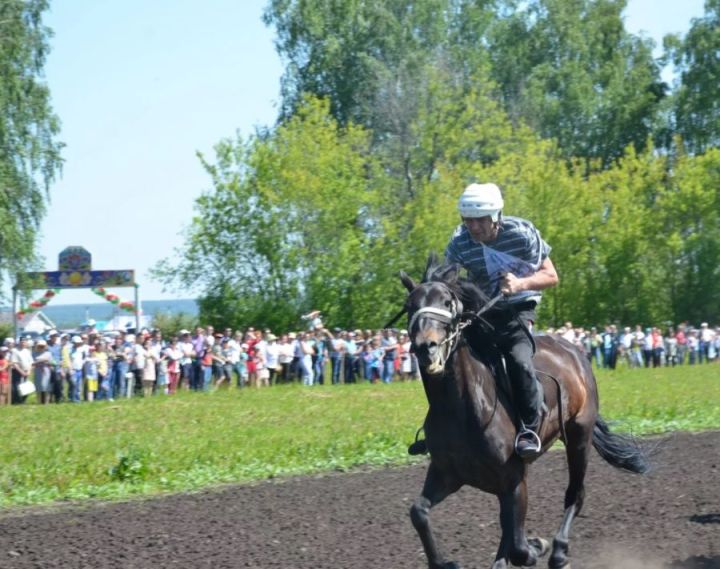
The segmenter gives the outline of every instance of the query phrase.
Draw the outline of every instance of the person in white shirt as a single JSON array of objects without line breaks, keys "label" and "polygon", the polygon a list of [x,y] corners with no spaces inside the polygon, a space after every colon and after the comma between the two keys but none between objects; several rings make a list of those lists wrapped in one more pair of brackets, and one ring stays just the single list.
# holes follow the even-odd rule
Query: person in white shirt
[{"label": "person in white shirt", "polygon": [[80,402],[82,397],[83,379],[83,368],[86,357],[87,358],[89,351],[88,347],[80,336],[73,336],[71,340],[72,346],[70,353],[72,369],[72,376],[70,388],[69,398],[71,402]]},{"label": "person in white shirt", "polygon": [[703,322],[700,327],[699,340],[699,359],[698,363],[706,362],[710,362],[710,351],[714,338],[714,331],[709,327],[707,322]]},{"label": "person in white shirt", "polygon": [[266,336],[265,355],[266,353],[266,365],[269,372],[269,379],[270,385],[274,385],[277,381],[278,371],[280,367],[279,359],[280,355],[280,347],[277,343],[277,337],[271,333]]},{"label": "person in white shirt", "polygon": [[291,371],[291,365],[293,361],[294,353],[294,349],[293,345],[289,340],[288,335],[284,334],[283,333],[278,344],[278,362],[281,368],[280,377],[282,383],[287,383],[291,381],[290,375]]},{"label": "person in white shirt", "polygon": [[10,358],[12,373],[12,401],[15,405],[25,403],[26,397],[19,394],[18,387],[22,382],[27,380],[31,372],[33,361],[32,354],[28,346],[28,340],[25,338],[21,338],[16,349],[10,343]]},{"label": "person in white shirt", "polygon": [[194,387],[193,380],[193,376],[194,372],[193,367],[193,359],[195,356],[195,350],[191,338],[191,333],[187,330],[181,330],[179,334],[181,338],[178,347],[182,354],[180,361],[179,360],[181,373],[179,383],[180,388],[184,387],[189,389]]}]

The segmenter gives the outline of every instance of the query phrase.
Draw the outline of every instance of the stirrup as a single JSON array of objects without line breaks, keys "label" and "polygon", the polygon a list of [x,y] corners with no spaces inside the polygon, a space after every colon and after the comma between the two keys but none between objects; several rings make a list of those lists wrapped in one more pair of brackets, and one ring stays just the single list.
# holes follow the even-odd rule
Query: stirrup
[{"label": "stirrup", "polygon": [[[522,457],[539,455],[542,449],[542,443],[537,433],[530,429],[523,426],[518,432],[516,436],[514,447],[516,453]],[[520,448],[520,443],[525,441],[536,448],[528,448],[526,449]],[[530,436],[529,442],[525,437]]]},{"label": "stirrup", "polygon": [[407,451],[409,455],[415,456],[419,455],[423,455],[428,453],[426,442],[424,439],[419,439],[420,432],[424,430],[424,427],[422,427],[417,430],[415,437],[415,441],[409,446]]}]

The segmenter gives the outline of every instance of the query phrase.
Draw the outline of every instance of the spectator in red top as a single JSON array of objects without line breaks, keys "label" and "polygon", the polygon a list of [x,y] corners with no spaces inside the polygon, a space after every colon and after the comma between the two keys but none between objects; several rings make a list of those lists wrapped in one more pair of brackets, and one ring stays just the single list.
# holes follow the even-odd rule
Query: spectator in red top
[{"label": "spectator in red top", "polygon": [[685,355],[687,351],[687,337],[685,332],[686,328],[685,323],[681,323],[678,327],[675,337],[677,341],[677,363],[681,365],[684,363]]},{"label": "spectator in red top", "polygon": [[10,363],[8,357],[8,348],[4,346],[0,350],[0,406],[9,405],[10,403]]}]

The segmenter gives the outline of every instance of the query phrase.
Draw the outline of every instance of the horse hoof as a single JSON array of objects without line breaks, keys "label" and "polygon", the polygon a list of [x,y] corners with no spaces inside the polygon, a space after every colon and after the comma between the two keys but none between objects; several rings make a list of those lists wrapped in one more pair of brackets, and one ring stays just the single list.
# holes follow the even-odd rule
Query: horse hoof
[{"label": "horse hoof", "polygon": [[442,569],[461,569],[460,565],[453,561],[443,564]]},{"label": "horse hoof", "polygon": [[542,538],[537,537],[533,537],[528,539],[528,543],[535,551],[537,557],[542,557],[547,554],[550,548],[550,545],[548,541]]}]

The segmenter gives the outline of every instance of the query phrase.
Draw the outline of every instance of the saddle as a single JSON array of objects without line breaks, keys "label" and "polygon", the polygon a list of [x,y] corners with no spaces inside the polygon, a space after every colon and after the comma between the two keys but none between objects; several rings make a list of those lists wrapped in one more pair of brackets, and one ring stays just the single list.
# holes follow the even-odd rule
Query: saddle
[{"label": "saddle", "polygon": [[[492,374],[495,379],[497,388],[507,397],[510,403],[513,414],[513,421],[519,432],[523,427],[522,422],[518,413],[515,401],[515,396],[506,362],[506,358],[500,349],[494,345],[489,349],[485,350],[481,353],[468,342],[467,345],[474,357],[485,363],[491,370]],[[545,398],[545,389],[536,372],[535,378],[539,385],[539,390],[542,398],[540,414],[540,422],[538,426],[538,431],[541,429],[549,411]]]}]

